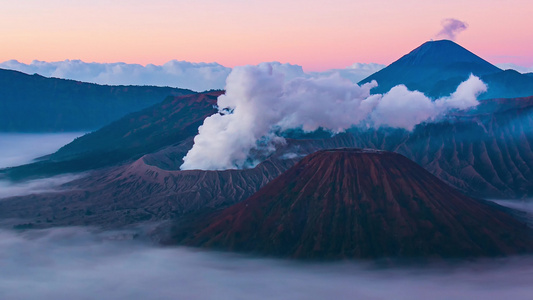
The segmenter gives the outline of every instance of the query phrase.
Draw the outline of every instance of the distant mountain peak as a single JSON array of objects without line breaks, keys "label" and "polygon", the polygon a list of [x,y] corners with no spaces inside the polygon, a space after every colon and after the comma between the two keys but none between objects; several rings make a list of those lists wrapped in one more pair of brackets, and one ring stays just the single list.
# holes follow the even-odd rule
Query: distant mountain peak
[{"label": "distant mountain peak", "polygon": [[456,43],[450,40],[438,40],[436,41],[429,41],[424,43],[392,64],[408,66],[444,66],[457,63],[473,63],[478,64],[487,70],[482,73],[491,73],[500,71],[502,70],[493,65]]},{"label": "distant mountain peak", "polygon": [[376,80],[379,85],[372,91],[376,93],[386,93],[393,87],[400,84],[406,85],[411,90],[417,90],[435,98],[448,95],[453,92],[458,85],[463,81],[467,79],[471,73],[479,77],[500,72],[502,72],[502,70],[451,40],[437,40],[435,41],[429,41],[424,43],[385,68],[371,75],[360,82],[361,84]]}]

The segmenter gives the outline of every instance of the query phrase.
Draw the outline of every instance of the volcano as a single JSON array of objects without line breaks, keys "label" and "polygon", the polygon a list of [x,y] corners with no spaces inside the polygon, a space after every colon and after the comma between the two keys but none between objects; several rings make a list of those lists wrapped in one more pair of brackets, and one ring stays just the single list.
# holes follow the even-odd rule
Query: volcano
[{"label": "volcano", "polygon": [[447,81],[454,81],[456,87],[455,81],[461,81],[467,78],[471,73],[479,77],[484,75],[497,73],[503,71],[478,56],[452,41],[446,40],[440,40],[438,41],[430,41],[423,44],[402,57],[387,67],[371,75],[359,83],[365,83],[374,80],[378,82],[379,86],[375,88],[375,92],[384,93],[388,91],[393,87],[399,84],[403,84],[412,90],[417,90],[427,94],[433,92],[436,86],[441,85]]},{"label": "volcano", "polygon": [[533,249],[533,239],[529,228],[493,204],[466,197],[400,154],[385,151],[353,149],[321,150],[306,157],[294,166],[262,188],[247,200],[190,223],[176,227],[172,241],[187,245],[272,256],[307,259],[388,258],[468,257],[505,255],[525,252]]},{"label": "volcano", "polygon": [[379,86],[373,89],[372,93],[386,93],[393,87],[400,84],[407,86],[411,90],[417,90],[433,98],[446,96],[454,92],[458,85],[473,74],[481,78],[489,87],[487,92],[481,95],[479,99],[524,97],[533,95],[533,80],[529,76],[515,72],[504,71],[452,41],[448,40],[439,40],[426,42],[383,69],[362,80],[359,84],[370,82],[375,79]]}]

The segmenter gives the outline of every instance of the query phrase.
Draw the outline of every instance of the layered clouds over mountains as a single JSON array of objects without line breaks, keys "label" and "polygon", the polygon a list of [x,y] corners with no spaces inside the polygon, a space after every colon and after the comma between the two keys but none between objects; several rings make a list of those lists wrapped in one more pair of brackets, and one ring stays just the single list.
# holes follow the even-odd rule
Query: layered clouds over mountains
[{"label": "layered clouds over mountains", "polygon": [[533,65],[529,67],[517,65],[512,63],[505,63],[501,64],[497,64],[497,68],[498,67],[504,70],[512,69],[517,71],[521,73],[529,73],[533,72]]},{"label": "layered clouds over mountains", "polygon": [[336,134],[354,126],[403,128],[410,131],[419,123],[434,120],[451,110],[468,108],[478,105],[477,96],[487,90],[487,86],[477,77],[472,75],[457,87],[456,91],[450,95],[433,101],[422,93],[408,90],[404,85],[395,86],[388,93],[371,95],[370,91],[379,84],[374,81],[359,86],[335,73],[329,76],[311,76],[295,77],[294,70],[285,65],[265,63],[256,66],[235,67],[228,77],[226,87],[226,94],[218,98],[219,113],[208,117],[199,129],[199,133],[195,138],[193,147],[186,156],[181,169],[199,169],[218,170],[232,168],[244,168],[254,164],[249,155],[252,149],[271,151],[284,140],[279,133],[289,129],[301,129],[309,133],[321,127]]},{"label": "layered clouds over mountains", "polygon": [[[29,74],[37,74],[47,77],[52,77],[75,80],[99,84],[120,85],[149,85],[185,88],[197,91],[203,91],[213,89],[223,89],[227,77],[232,69],[216,63],[196,63],[173,60],[161,65],[149,64],[145,66],[139,64],[115,63],[88,63],[78,60],[68,60],[56,62],[33,61],[29,65],[13,60],[0,63],[0,68],[15,70]],[[301,66],[288,64],[274,63],[285,69],[286,76],[326,76],[336,72],[353,82],[357,82],[386,66],[383,65],[371,63],[370,64],[358,63],[343,69],[334,69],[322,72],[305,73]]]},{"label": "layered clouds over mountains", "polygon": [[52,62],[34,61],[30,64],[21,63],[15,60],[10,60],[0,64],[0,68],[10,69],[19,71],[30,74],[36,73],[46,77],[52,77],[75,80],[99,84],[120,85],[145,85],[166,86],[184,88],[199,91],[222,88],[231,69],[223,66],[217,63],[194,63],[183,61],[172,60],[162,65],[149,64],[144,66],[138,64],[114,63],[88,63],[78,60],[68,60],[56,62]]},{"label": "layered clouds over mountains", "polygon": [[316,76],[327,75],[331,75],[337,73],[342,77],[347,79],[354,83],[356,83],[376,72],[386,67],[386,65],[374,63],[355,63],[343,69],[332,69],[327,71],[321,72],[311,72],[310,75]]}]

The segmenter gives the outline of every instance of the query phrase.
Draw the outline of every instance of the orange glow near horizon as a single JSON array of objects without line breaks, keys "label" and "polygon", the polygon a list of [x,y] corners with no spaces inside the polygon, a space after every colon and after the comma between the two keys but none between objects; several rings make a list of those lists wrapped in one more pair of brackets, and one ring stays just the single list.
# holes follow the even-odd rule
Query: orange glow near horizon
[{"label": "orange glow near horizon", "polygon": [[457,43],[493,63],[514,63],[528,67],[533,65],[533,5],[532,1],[512,0],[504,2],[495,0],[447,1],[393,1],[379,0],[373,1],[333,0],[328,2],[295,0],[250,1],[238,0],[217,1],[211,0],[185,1],[155,0],[148,2],[136,0],[121,0],[110,2],[100,0],[83,3],[61,0],[40,1],[30,0],[3,4],[0,21],[0,36],[2,43],[0,50],[0,61],[14,59],[27,63],[33,60],[58,61],[69,59],[80,59],[87,62],[119,62],[146,64],[162,64],[173,59],[197,62],[217,62],[228,67],[271,61],[287,62],[304,66],[306,71],[317,71],[348,66],[356,62],[372,62],[388,64],[433,37],[440,29],[440,20],[447,18],[454,18],[467,22],[470,27],[458,36]]}]

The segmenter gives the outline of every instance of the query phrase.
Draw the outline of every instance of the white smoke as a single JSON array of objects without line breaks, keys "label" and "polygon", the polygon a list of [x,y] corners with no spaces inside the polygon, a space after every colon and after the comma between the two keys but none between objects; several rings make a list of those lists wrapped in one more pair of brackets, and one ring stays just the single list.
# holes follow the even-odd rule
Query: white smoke
[{"label": "white smoke", "polygon": [[36,73],[48,77],[52,77],[82,81],[100,84],[119,85],[146,85],[167,86],[181,88],[185,88],[197,91],[202,91],[212,89],[223,89],[226,78],[232,70],[217,63],[194,63],[190,62],[173,60],[161,65],[149,64],[145,66],[137,64],[115,63],[88,63],[78,60],[69,60],[54,62],[34,61],[30,64],[21,63],[15,60],[0,63],[0,68],[10,69],[19,71],[30,74]]},{"label": "white smoke", "polygon": [[370,126],[384,126],[404,128],[410,130],[419,123],[432,120],[452,109],[463,109],[477,105],[476,97],[488,88],[478,77],[472,76],[458,87],[457,91],[448,97],[438,99],[434,101],[417,91],[410,91],[403,85],[397,86],[384,95],[379,94],[371,95],[370,90],[378,85],[375,81],[359,86],[336,74],[326,77],[299,77],[288,80],[279,65],[264,63],[257,66],[236,67],[229,76],[226,83],[226,94],[218,98],[219,113],[207,118],[199,129],[199,133],[195,138],[193,147],[186,156],[181,169],[199,169],[216,170],[247,167],[249,163],[249,154],[252,149],[271,150],[284,139],[277,134],[290,128],[300,128],[308,132],[321,128],[337,133],[357,125],[364,123]]},{"label": "white smoke", "polygon": [[476,106],[478,104],[477,97],[479,94],[486,91],[487,87],[480,79],[475,76],[471,75],[469,79],[459,85],[455,92],[450,96],[441,98],[433,101],[420,92],[416,91],[410,91],[403,85],[399,85],[394,87],[387,93],[382,96],[372,112],[370,117],[375,127],[385,126],[412,130],[416,125],[426,121],[430,121],[444,114],[448,111],[454,109],[464,109]]}]

